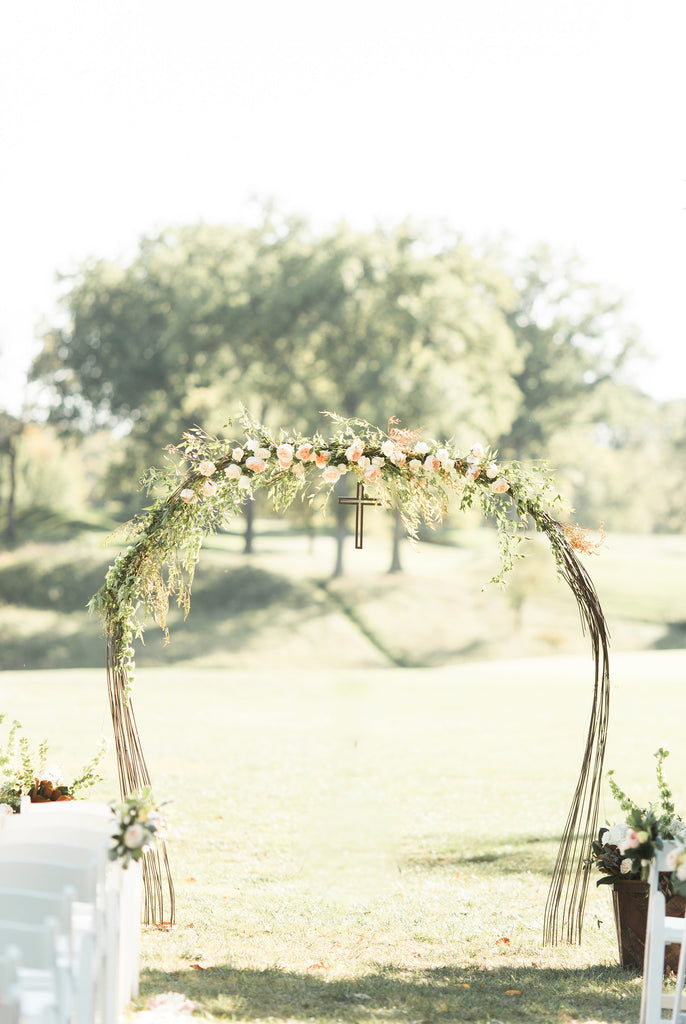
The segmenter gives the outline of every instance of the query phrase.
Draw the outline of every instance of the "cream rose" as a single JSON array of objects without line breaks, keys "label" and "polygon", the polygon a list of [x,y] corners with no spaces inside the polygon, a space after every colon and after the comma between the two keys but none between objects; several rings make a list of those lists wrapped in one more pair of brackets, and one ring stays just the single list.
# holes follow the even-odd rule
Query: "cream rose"
[{"label": "cream rose", "polygon": [[238,480],[241,476],[241,470],[239,466],[235,464],[229,464],[225,469],[225,474],[228,478]]},{"label": "cream rose", "polygon": [[209,477],[215,472],[216,466],[213,462],[209,460],[205,460],[200,463],[198,467],[198,471],[202,476]]},{"label": "cream rose", "polygon": [[146,831],[140,824],[135,823],[127,827],[123,835],[123,841],[125,846],[129,849],[139,849],[143,844],[146,837]]}]

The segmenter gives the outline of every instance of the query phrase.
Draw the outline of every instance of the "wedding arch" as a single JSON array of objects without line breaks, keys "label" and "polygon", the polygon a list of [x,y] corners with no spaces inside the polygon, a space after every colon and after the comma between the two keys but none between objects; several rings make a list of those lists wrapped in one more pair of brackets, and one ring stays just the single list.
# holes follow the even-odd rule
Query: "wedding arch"
[{"label": "wedding arch", "polygon": [[[336,428],[330,437],[308,437],[282,430],[277,438],[247,413],[241,419],[243,438],[228,442],[196,428],[168,449],[170,469],[150,469],[143,481],[149,493],[158,493],[150,506],[116,532],[129,545],[108,569],[105,582],[90,604],[104,619],[107,645],[107,681],[122,796],[150,785],[131,698],[135,675],[135,645],[150,619],[167,634],[167,618],[171,597],[188,613],[193,578],[204,538],[236,515],[259,487],[266,487],[275,511],[285,510],[297,496],[326,505],[338,480],[349,475],[356,486],[356,495],[337,499],[356,506],[356,545],[362,545],[362,515],[367,504],[397,509],[409,537],[416,538],[421,524],[438,525],[451,507],[464,511],[476,504],[495,522],[501,559],[500,573],[490,582],[502,582],[521,553],[517,545],[532,527],[547,536],[558,571],[575,595],[584,632],[589,635],[594,665],[592,708],[581,767],[552,874],[544,917],[543,942],[580,941],[588,883],[584,862],[596,830],[609,712],[609,631],[592,581],[577,553],[594,551],[598,546],[580,526],[563,524],[552,512],[565,506],[546,467],[525,468],[518,462],[498,463],[493,452],[477,444],[463,453],[452,443],[421,439],[419,432],[401,429],[394,418],[384,431],[367,423],[328,414]],[[155,856],[145,859],[145,922],[161,925],[174,922],[174,887],[166,849],[162,843]]]}]

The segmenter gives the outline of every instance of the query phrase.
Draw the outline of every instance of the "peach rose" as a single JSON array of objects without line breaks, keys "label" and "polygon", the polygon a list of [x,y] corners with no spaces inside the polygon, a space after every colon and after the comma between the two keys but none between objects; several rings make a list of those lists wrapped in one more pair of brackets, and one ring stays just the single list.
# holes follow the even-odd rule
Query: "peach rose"
[{"label": "peach rose", "polygon": [[305,470],[303,464],[298,463],[291,465],[291,469],[294,475],[298,478],[303,478],[305,474]]},{"label": "peach rose", "polygon": [[187,503],[193,503],[196,501],[196,497],[195,493],[192,489],[186,488],[180,492],[180,496],[183,501]]},{"label": "peach rose", "polygon": [[365,468],[365,480],[372,481],[380,478],[382,474],[382,471],[380,466],[373,464],[371,464]]},{"label": "peach rose", "polygon": [[356,439],[347,449],[345,453],[348,462],[357,462],[364,451],[364,446],[362,442]]},{"label": "peach rose", "polygon": [[322,468],[326,466],[329,460],[330,454],[327,450],[316,454],[315,459],[316,464],[318,468]]},{"label": "peach rose", "polygon": [[226,476],[231,479],[239,479],[241,475],[241,470],[239,466],[235,464],[231,464],[226,467],[224,471]]},{"label": "peach rose", "polygon": [[215,472],[216,468],[215,464],[209,460],[205,460],[200,463],[198,467],[198,471],[202,476],[209,477]]},{"label": "peach rose", "polygon": [[252,456],[245,460],[245,467],[255,473],[263,472],[266,468],[266,463],[264,459],[256,456]]},{"label": "peach rose", "polygon": [[439,469],[441,465],[440,460],[435,456],[431,455],[427,455],[424,461],[424,468],[428,471],[435,471]]},{"label": "peach rose", "polygon": [[486,474],[489,479],[493,479],[497,477],[499,470],[497,464],[491,461],[486,468]]},{"label": "peach rose", "polygon": [[310,457],[312,449],[311,445],[307,444],[301,444],[298,448],[296,452],[296,457],[304,462],[308,461]]},{"label": "peach rose", "polygon": [[494,493],[504,493],[509,490],[509,484],[504,478],[500,477],[491,484],[491,488]]},{"label": "peach rose", "polygon": [[284,469],[289,467],[293,458],[293,446],[284,442],[277,447],[276,452],[280,467]]},{"label": "peach rose", "polygon": [[322,475],[323,480],[332,484],[336,483],[340,479],[341,474],[337,467],[329,465],[325,468]]},{"label": "peach rose", "polygon": [[478,459],[482,459],[484,457],[485,453],[482,445],[478,443],[473,445],[471,451],[474,456]]},{"label": "peach rose", "polygon": [[243,458],[244,454],[244,449],[239,447],[233,448],[232,455],[233,459],[237,462],[241,462]]},{"label": "peach rose", "polygon": [[217,483],[208,479],[202,484],[201,489],[201,493],[206,497],[211,497],[215,495],[217,491]]}]

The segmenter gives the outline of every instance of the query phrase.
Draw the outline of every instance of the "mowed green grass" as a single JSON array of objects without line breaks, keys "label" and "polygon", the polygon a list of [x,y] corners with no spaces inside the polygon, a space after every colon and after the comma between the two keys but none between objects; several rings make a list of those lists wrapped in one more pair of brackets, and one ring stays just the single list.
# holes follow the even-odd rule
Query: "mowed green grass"
[{"label": "mowed green grass", "polygon": [[[591,885],[582,946],[542,948],[542,916],[553,862],[578,773],[592,693],[591,656],[467,663],[438,669],[342,668],[333,647],[327,664],[309,671],[293,670],[285,657],[281,669],[145,668],[142,657],[134,704],[156,794],[166,805],[172,833],[169,847],[177,891],[177,923],[174,931],[144,930],[141,998],[170,990],[185,992],[208,1014],[236,1021],[388,1021],[562,1022],[594,1020],[637,1021],[641,978],[619,968],[609,892]],[[663,745],[673,752],[665,767],[681,807],[686,806],[686,748],[682,739],[686,708],[686,653],[642,652],[614,656],[611,726],[607,764],[638,801],[654,797],[654,750]],[[70,775],[94,750],[101,730],[110,735],[104,671],[0,672],[0,707],[22,721],[33,739],[49,737],[53,755]],[[112,754],[106,764],[108,777],[95,796],[117,795]],[[607,794],[601,816],[612,821],[617,810]]]}]

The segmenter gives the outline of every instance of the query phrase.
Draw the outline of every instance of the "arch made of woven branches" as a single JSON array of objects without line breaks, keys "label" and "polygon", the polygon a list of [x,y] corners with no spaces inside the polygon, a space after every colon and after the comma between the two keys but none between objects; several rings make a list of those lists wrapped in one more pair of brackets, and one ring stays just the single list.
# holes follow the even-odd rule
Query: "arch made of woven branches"
[{"label": "arch made of woven branches", "polygon": [[[139,736],[132,698],[135,646],[150,619],[167,633],[167,615],[172,597],[188,613],[193,577],[204,538],[234,517],[259,487],[266,487],[275,511],[285,510],[297,496],[326,505],[338,480],[347,475],[381,506],[398,510],[408,535],[416,539],[420,524],[437,525],[451,511],[480,506],[484,515],[496,522],[502,569],[491,582],[502,583],[520,556],[519,543],[532,529],[546,535],[559,574],[571,590],[578,605],[582,628],[589,637],[594,667],[592,706],[578,782],[571,802],[551,880],[543,921],[544,944],[580,941],[589,879],[584,865],[596,828],[609,717],[609,633],[593,582],[580,560],[579,552],[593,552],[598,546],[581,527],[562,523],[553,512],[565,506],[546,468],[496,462],[495,454],[477,445],[463,453],[451,443],[420,439],[418,432],[397,429],[391,421],[387,430],[329,414],[336,427],[331,436],[306,437],[282,430],[277,438],[247,414],[241,420],[242,438],[228,441],[194,429],[168,450],[170,467],[164,471],[151,469],[143,482],[154,499],[148,508],[116,532],[129,545],[108,570],[105,582],[90,604],[104,619],[107,647],[107,677],[121,792],[125,796],[151,784]],[[162,926],[174,922],[174,886],[165,844],[160,843],[155,854],[144,859],[144,921]]]}]

